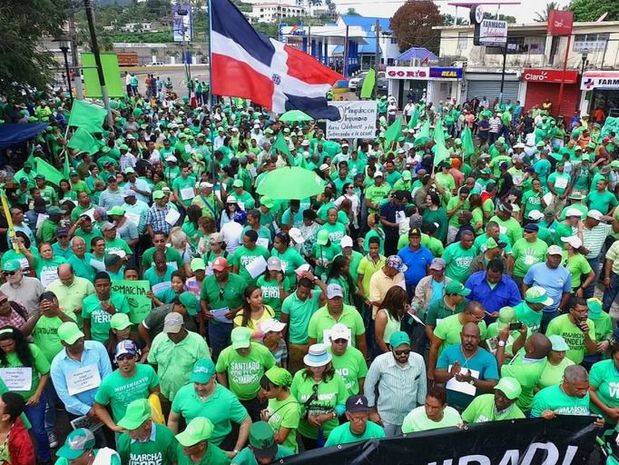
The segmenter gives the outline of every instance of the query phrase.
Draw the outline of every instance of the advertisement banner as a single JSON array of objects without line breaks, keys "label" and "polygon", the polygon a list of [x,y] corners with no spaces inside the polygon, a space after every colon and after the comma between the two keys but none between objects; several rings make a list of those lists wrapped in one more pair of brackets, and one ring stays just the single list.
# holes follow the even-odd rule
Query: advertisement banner
[{"label": "advertisement banner", "polygon": [[530,465],[582,465],[587,463],[593,449],[595,438],[594,416],[566,416],[560,415],[553,420],[535,419],[511,420],[471,424],[462,429],[454,427],[409,434],[405,436],[314,450],[282,459],[283,465],[344,465],[353,464],[392,465],[502,465],[507,464]]},{"label": "advertisement banner", "polygon": [[491,46],[505,46],[507,42],[507,22],[497,20],[485,19],[475,26],[474,37],[474,45]]},{"label": "advertisement banner", "polygon": [[428,80],[430,73],[430,67],[404,66],[387,66],[385,74],[386,78],[391,79],[421,80]]},{"label": "advertisement banner", "polygon": [[147,294],[151,291],[150,284],[147,280],[121,280],[112,282],[112,291],[122,294],[126,297],[130,308],[129,316],[132,323],[137,324],[141,322],[148,314],[152,307],[151,301]]},{"label": "advertisement banner", "polygon": [[192,31],[191,8],[189,4],[180,5],[179,3],[172,6],[173,26],[173,42],[191,42],[192,38]]},{"label": "advertisement banner", "polygon": [[430,78],[441,79],[462,79],[463,75],[463,71],[462,68],[456,67],[430,67],[429,74]]},{"label": "advertisement banner", "polygon": [[592,90],[596,88],[614,90],[619,89],[619,71],[587,71],[582,75],[581,86],[581,90]]},{"label": "advertisement banner", "polygon": [[573,26],[573,12],[569,11],[554,10],[550,10],[548,15],[547,30],[548,34],[552,36],[567,36],[571,35]]},{"label": "advertisement banner", "polygon": [[375,100],[366,100],[362,101],[334,101],[329,104],[337,108],[341,117],[338,121],[326,121],[326,138],[331,139],[375,138],[376,133],[377,103]]},{"label": "advertisement banner", "polygon": [[528,68],[523,71],[522,77],[524,81],[535,82],[560,83],[563,76],[563,82],[572,84],[578,82],[578,71],[572,70],[566,70],[565,73],[561,70],[551,69],[528,69]]}]

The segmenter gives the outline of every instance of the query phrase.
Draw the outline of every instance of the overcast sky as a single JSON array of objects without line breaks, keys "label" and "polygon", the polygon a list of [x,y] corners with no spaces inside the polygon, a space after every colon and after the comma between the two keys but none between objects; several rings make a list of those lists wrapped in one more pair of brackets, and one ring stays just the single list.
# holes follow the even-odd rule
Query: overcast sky
[{"label": "overcast sky", "polygon": [[[391,17],[405,1],[391,0],[333,0],[338,6],[338,11],[344,12],[349,8],[354,8],[359,13],[366,16]],[[532,22],[536,11],[544,10],[547,0],[520,0],[520,5],[504,5],[500,7],[500,12],[507,15],[515,16],[519,23],[528,23]],[[436,1],[442,13],[449,13],[453,15],[456,9],[446,4],[455,0],[438,0]],[[468,9],[458,8],[458,16],[468,16]],[[492,12],[496,12],[496,6],[486,5],[486,10]],[[570,0],[558,0],[559,5],[563,6],[568,4]]]}]

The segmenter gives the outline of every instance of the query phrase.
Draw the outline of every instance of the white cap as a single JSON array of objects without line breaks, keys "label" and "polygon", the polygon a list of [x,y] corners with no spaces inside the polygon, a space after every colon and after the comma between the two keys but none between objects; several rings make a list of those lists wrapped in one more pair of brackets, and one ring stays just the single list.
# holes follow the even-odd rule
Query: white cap
[{"label": "white cap", "polygon": [[260,330],[265,334],[269,332],[280,332],[285,328],[286,324],[275,319],[270,318],[259,323]]},{"label": "white cap", "polygon": [[277,257],[270,257],[267,262],[267,269],[270,271],[282,271],[282,265],[281,260]]},{"label": "white cap", "polygon": [[382,177],[383,177],[383,173],[380,171],[376,171],[373,177],[373,178]]},{"label": "white cap", "polygon": [[340,241],[340,246],[343,248],[348,247],[352,247],[353,245],[353,241],[351,237],[346,235],[342,237]]},{"label": "white cap", "polygon": [[575,216],[580,217],[582,216],[582,212],[579,210],[575,208],[571,207],[566,210],[566,215],[565,213],[566,218]]},{"label": "white cap", "polygon": [[332,342],[339,339],[344,339],[349,341],[351,337],[351,332],[349,328],[345,325],[341,323],[337,323],[331,327],[330,332],[330,338]]},{"label": "white cap", "polygon": [[170,155],[165,158],[165,161],[172,162],[177,162],[177,158],[175,156],[171,155]]},{"label": "white cap", "polygon": [[324,171],[329,169],[329,165],[325,163],[323,163],[319,168],[320,171]]},{"label": "white cap", "polygon": [[212,188],[213,186],[213,184],[208,182],[200,182],[198,186],[198,188],[202,189],[207,188]]},{"label": "white cap", "polygon": [[544,215],[541,211],[537,210],[531,210],[533,211],[529,212],[528,218],[535,221],[538,221],[544,218]]},{"label": "white cap", "polygon": [[301,146],[309,146],[310,144],[309,140],[304,139],[301,144]]},{"label": "white cap", "polygon": [[348,142],[344,141],[341,145],[341,147],[349,147],[349,146]]},{"label": "white cap", "polygon": [[601,221],[603,216],[603,214],[599,211],[595,209],[592,209],[587,213],[587,217],[589,217],[594,219],[598,221]]},{"label": "white cap", "polygon": [[547,252],[548,255],[562,255],[563,253],[562,249],[559,246],[555,245],[550,245],[552,246],[548,247]]},{"label": "white cap", "polygon": [[338,297],[343,298],[343,291],[341,286],[337,284],[329,284],[327,287],[327,299],[332,299]]},{"label": "white cap", "polygon": [[513,148],[520,148],[524,149],[525,147],[525,145],[521,142],[518,143],[513,146]]},{"label": "white cap", "polygon": [[562,237],[561,240],[562,242],[570,244],[573,248],[578,249],[583,245],[581,240],[578,236],[574,235],[572,236],[566,237]]},{"label": "white cap", "polygon": [[300,244],[304,243],[306,241],[305,240],[301,232],[298,228],[291,228],[289,231],[289,236],[293,239],[295,243]]}]

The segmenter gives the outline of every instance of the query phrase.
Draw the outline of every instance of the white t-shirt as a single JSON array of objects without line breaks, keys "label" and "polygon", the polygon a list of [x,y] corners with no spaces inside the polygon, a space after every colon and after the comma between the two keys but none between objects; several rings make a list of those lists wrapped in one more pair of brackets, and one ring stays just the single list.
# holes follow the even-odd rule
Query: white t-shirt
[{"label": "white t-shirt", "polygon": [[221,228],[221,232],[223,239],[226,244],[226,249],[230,255],[239,247],[242,235],[243,227],[242,225],[234,221],[231,221],[224,224]]}]

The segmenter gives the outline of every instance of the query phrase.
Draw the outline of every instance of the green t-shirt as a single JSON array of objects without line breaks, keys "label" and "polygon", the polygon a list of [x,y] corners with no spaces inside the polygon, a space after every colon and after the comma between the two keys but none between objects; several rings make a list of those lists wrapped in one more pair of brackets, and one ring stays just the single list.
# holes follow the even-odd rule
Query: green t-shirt
[{"label": "green t-shirt", "polygon": [[609,314],[605,312],[601,312],[598,318],[592,318],[590,312],[589,315],[590,319],[594,322],[595,330],[595,342],[601,342],[608,339],[612,335],[613,329],[613,323],[611,318]]},{"label": "green t-shirt", "polygon": [[359,380],[366,377],[368,370],[367,364],[361,351],[349,345],[343,355],[334,355],[330,347],[328,350],[332,355],[332,363],[335,370],[345,381],[348,396],[360,394]]},{"label": "green t-shirt", "polygon": [[547,362],[543,371],[538,384],[540,388],[544,388],[550,386],[560,384],[562,381],[564,372],[567,367],[574,364],[568,357],[564,357],[562,361],[557,365],[552,365],[551,363]]},{"label": "green t-shirt", "polygon": [[414,409],[404,418],[402,426],[402,432],[406,434],[409,433],[456,426],[462,423],[462,420],[459,413],[452,407],[446,406],[443,412],[443,418],[439,421],[435,421],[428,418],[425,410],[425,406],[421,406]]},{"label": "green t-shirt", "polygon": [[297,454],[299,450],[296,436],[300,420],[301,405],[291,393],[287,398],[281,401],[274,398],[268,401],[267,411],[269,416],[268,422],[276,434],[282,428],[286,428],[290,430],[282,445]]},{"label": "green t-shirt", "polygon": [[617,206],[618,202],[615,194],[611,192],[606,189],[600,193],[597,189],[590,192],[587,197],[589,204],[589,209],[594,209],[599,211],[605,215],[613,208]]},{"label": "green t-shirt", "polygon": [[531,332],[538,332],[540,328],[542,317],[543,311],[535,311],[528,306],[526,301],[522,301],[522,302],[515,306],[514,309],[517,320],[525,324]]},{"label": "green t-shirt", "polygon": [[[437,324],[434,330],[434,335],[444,341],[441,346],[441,350],[449,345],[460,344],[461,340],[461,333],[463,325],[460,321],[460,314],[454,314],[443,319]],[[486,336],[487,327],[485,321],[480,321],[478,324],[480,331],[481,339],[484,340]]]},{"label": "green t-shirt", "polygon": [[[599,361],[591,367],[589,378],[591,388],[595,389],[597,396],[604,405],[610,408],[619,408],[619,371],[616,367],[613,359]],[[603,415],[602,411],[592,402],[590,406],[592,413]],[[604,415],[606,422],[610,419]]]},{"label": "green t-shirt", "polygon": [[272,249],[271,254],[272,257],[276,257],[280,259],[285,275],[293,279],[295,278],[295,270],[300,266],[306,263],[302,256],[301,256],[297,250],[289,246],[282,254],[274,248]]},{"label": "green t-shirt", "polygon": [[501,367],[501,377],[513,377],[517,379],[522,388],[522,392],[518,399],[517,403],[518,407],[524,411],[528,411],[530,409],[533,397],[533,393],[538,383],[547,362],[546,358],[538,359],[531,359],[526,357],[524,349],[520,349],[520,351],[507,363]]},{"label": "green t-shirt", "polygon": [[462,283],[466,281],[470,274],[470,266],[473,260],[477,255],[475,247],[471,247],[468,249],[464,249],[459,242],[448,245],[445,250],[442,257],[446,263],[445,275],[450,278]]},{"label": "green t-shirt", "polygon": [[105,250],[106,254],[114,253],[120,251],[124,252],[127,255],[133,255],[133,250],[129,246],[125,240],[117,237],[112,240],[105,240]]},{"label": "green t-shirt", "polygon": [[559,173],[555,171],[549,175],[547,180],[548,184],[553,183],[554,185],[554,190],[560,195],[564,194],[568,185],[570,181],[571,176],[564,173]]},{"label": "green t-shirt", "polygon": [[203,398],[198,395],[195,390],[194,383],[189,383],[178,390],[174,398],[171,408],[172,411],[182,416],[187,424],[196,417],[204,417],[209,419],[213,423],[214,429],[213,434],[209,442],[219,445],[228,436],[232,430],[231,421],[239,425],[246,419],[248,415],[247,411],[236,396],[229,390],[216,382],[214,391],[207,398]]},{"label": "green t-shirt", "polygon": [[542,196],[545,194],[542,192],[538,192],[531,190],[527,190],[529,191],[524,192],[522,198],[522,204],[524,208],[523,218],[528,218],[529,213],[534,210],[542,211],[543,210],[541,202]]},{"label": "green t-shirt", "polygon": [[535,418],[540,417],[545,410],[550,410],[557,414],[568,415],[589,415],[590,411],[589,407],[590,401],[590,397],[588,393],[582,398],[574,396],[570,396],[564,392],[560,385],[554,385],[543,389],[534,396],[531,411],[531,417]]},{"label": "green t-shirt", "polygon": [[548,246],[544,241],[537,239],[533,242],[528,242],[524,237],[514,242],[511,253],[514,259],[514,264],[513,275],[520,278],[524,277],[532,265],[545,261]]},{"label": "green t-shirt", "polygon": [[117,448],[123,465],[143,465],[147,464],[162,465],[174,465],[177,461],[178,444],[171,430],[164,426],[153,422],[154,434],[151,431],[151,438],[146,441],[133,441],[128,433],[121,434],[117,440]]},{"label": "green t-shirt", "polygon": [[200,298],[206,301],[211,309],[220,309],[224,308],[233,309],[237,309],[242,305],[243,293],[247,285],[244,279],[238,275],[233,273],[229,273],[227,282],[221,287],[214,275],[206,277],[203,281]]},{"label": "green t-shirt", "polygon": [[310,297],[303,301],[298,298],[296,291],[285,298],[282,304],[281,312],[288,315],[289,325],[289,342],[292,344],[307,344],[309,338],[308,333],[308,328],[311,317],[317,311],[320,306],[320,300],[321,290],[313,290]]},{"label": "green t-shirt", "polygon": [[[559,335],[563,337],[570,348],[566,353],[566,357],[572,360],[575,364],[580,364],[583,360],[586,352],[584,332],[571,321],[569,313],[553,318],[548,325],[546,332],[546,336]],[[586,322],[589,328],[589,337],[595,341],[595,327],[592,320],[588,319]]]},{"label": "green t-shirt", "polygon": [[572,290],[575,291],[581,285],[581,281],[582,275],[588,275],[592,270],[591,266],[584,255],[577,253],[573,255],[568,257],[566,252],[564,255],[564,261],[563,265],[567,268],[570,274],[571,278],[571,282]]},{"label": "green t-shirt", "polygon": [[447,306],[443,297],[441,297],[434,301],[429,307],[424,319],[425,323],[431,326],[436,326],[438,321],[450,316],[461,313],[465,308],[468,302],[464,301],[459,304],[458,303],[454,309],[452,309]]},{"label": "green t-shirt", "polygon": [[285,276],[281,284],[277,280],[269,279],[267,275],[264,275],[257,278],[256,285],[261,288],[263,300],[264,304],[269,306],[274,309],[276,319],[280,319],[282,303],[283,303],[283,299],[281,298],[280,287],[286,292],[289,293],[292,288],[291,282],[289,278]]},{"label": "green t-shirt", "polygon": [[255,283],[255,278],[252,278],[247,267],[251,265],[255,260],[259,260],[259,256],[263,258],[266,263],[269,257],[269,253],[266,248],[256,245],[253,249],[249,249],[244,246],[238,247],[228,258],[230,264],[238,268],[238,274],[249,284]]},{"label": "green t-shirt", "polygon": [[231,460],[224,451],[214,444],[209,442],[204,455],[198,463],[195,462],[183,452],[183,450],[179,443],[177,450],[177,465],[230,465]]},{"label": "green t-shirt", "polygon": [[[316,391],[316,395],[313,395],[315,382],[311,376],[308,377],[305,370],[300,370],[295,375],[291,387],[291,392],[296,399],[301,403],[301,412],[302,418],[299,424],[299,431],[302,436],[315,440],[318,436],[318,429],[311,426],[307,421],[307,416],[336,412],[336,406],[344,407],[347,397],[347,392],[344,380],[337,374],[327,380],[320,382]],[[322,424],[323,435],[328,436],[331,430],[338,426],[338,420],[335,418]]]},{"label": "green t-shirt", "polygon": [[348,327],[351,331],[352,338],[351,342],[354,346],[356,342],[356,337],[365,334],[365,328],[362,317],[355,307],[344,304],[342,312],[336,321],[329,312],[327,306],[322,307],[315,312],[310,319],[307,331],[309,337],[316,340],[317,343],[326,342],[324,337],[326,331],[330,330],[336,323],[341,323]]},{"label": "green t-shirt", "polygon": [[385,433],[383,428],[374,422],[367,420],[365,431],[360,435],[356,435],[351,431],[350,422],[347,422],[339,426],[332,430],[324,446],[325,447],[337,446],[347,444],[365,441],[371,439],[379,439],[385,437]]},{"label": "green t-shirt", "polygon": [[328,232],[330,240],[332,244],[339,244],[342,237],[346,235],[346,227],[342,224],[337,222],[334,224],[325,223],[319,230],[324,230]]},{"label": "green t-shirt", "polygon": [[524,414],[519,407],[515,403],[502,411],[498,411],[495,404],[494,394],[483,394],[474,398],[467,408],[463,412],[461,416],[463,421],[467,423],[477,423],[495,421],[518,419],[526,418]]},{"label": "green t-shirt", "polygon": [[139,399],[147,399],[150,393],[159,383],[158,377],[154,370],[150,365],[139,363],[138,362],[134,376],[128,377],[124,376],[118,369],[107,376],[103,378],[95,396],[95,401],[99,404],[104,406],[111,405],[113,421],[117,422],[121,420],[125,414],[127,405],[134,400]]},{"label": "green t-shirt", "polygon": [[489,221],[495,221],[500,227],[504,227],[506,230],[505,234],[509,239],[510,245],[513,245],[518,240],[523,237],[523,231],[519,221],[512,217],[505,221],[501,220],[498,216],[493,216]]},{"label": "green t-shirt", "polygon": [[[103,309],[97,294],[93,294],[86,297],[83,301],[82,314],[82,318],[90,320],[91,339],[104,343],[109,337],[111,314]],[[130,309],[128,302],[125,296],[119,293],[111,292],[108,301],[115,309],[116,313],[129,313]]]},{"label": "green t-shirt", "polygon": [[[107,465],[121,465],[121,460],[119,454],[115,451],[109,448],[104,448],[108,451],[111,451],[111,459]],[[70,465],[70,463],[67,459],[63,457],[59,457],[56,461],[54,465]],[[94,449],[94,456],[96,457],[100,451],[104,449]],[[122,465],[125,465],[124,461]],[[185,464],[188,465],[190,464]]]},{"label": "green t-shirt", "polygon": [[219,356],[216,365],[216,371],[219,373],[226,373],[230,390],[242,400],[249,400],[254,399],[260,390],[260,381],[265,371],[275,365],[275,360],[269,349],[260,344],[251,342],[250,353],[246,356],[242,356],[231,346],[224,349]]},{"label": "green t-shirt", "polygon": [[47,359],[50,364],[53,359],[63,348],[62,344],[57,334],[58,327],[62,324],[62,320],[58,317],[48,317],[44,315],[41,315],[34,327],[32,333],[33,341]]},{"label": "green t-shirt", "polygon": [[[179,252],[172,247],[166,247],[165,252],[166,261],[169,266],[173,261],[175,265],[178,270],[183,269],[183,261],[182,257]],[[143,271],[147,269],[152,265],[153,261],[153,256],[156,250],[155,246],[147,249],[142,256],[141,263]]]},{"label": "green t-shirt", "polygon": [[50,370],[50,363],[40,349],[34,344],[28,344],[28,347],[32,356],[33,363],[33,367],[24,367],[16,352],[14,351],[6,353],[6,363],[2,365],[2,368],[23,368],[31,370],[31,382],[30,389],[22,391],[14,391],[19,394],[27,401],[33,394],[39,386],[40,378],[43,375],[49,374]]}]

